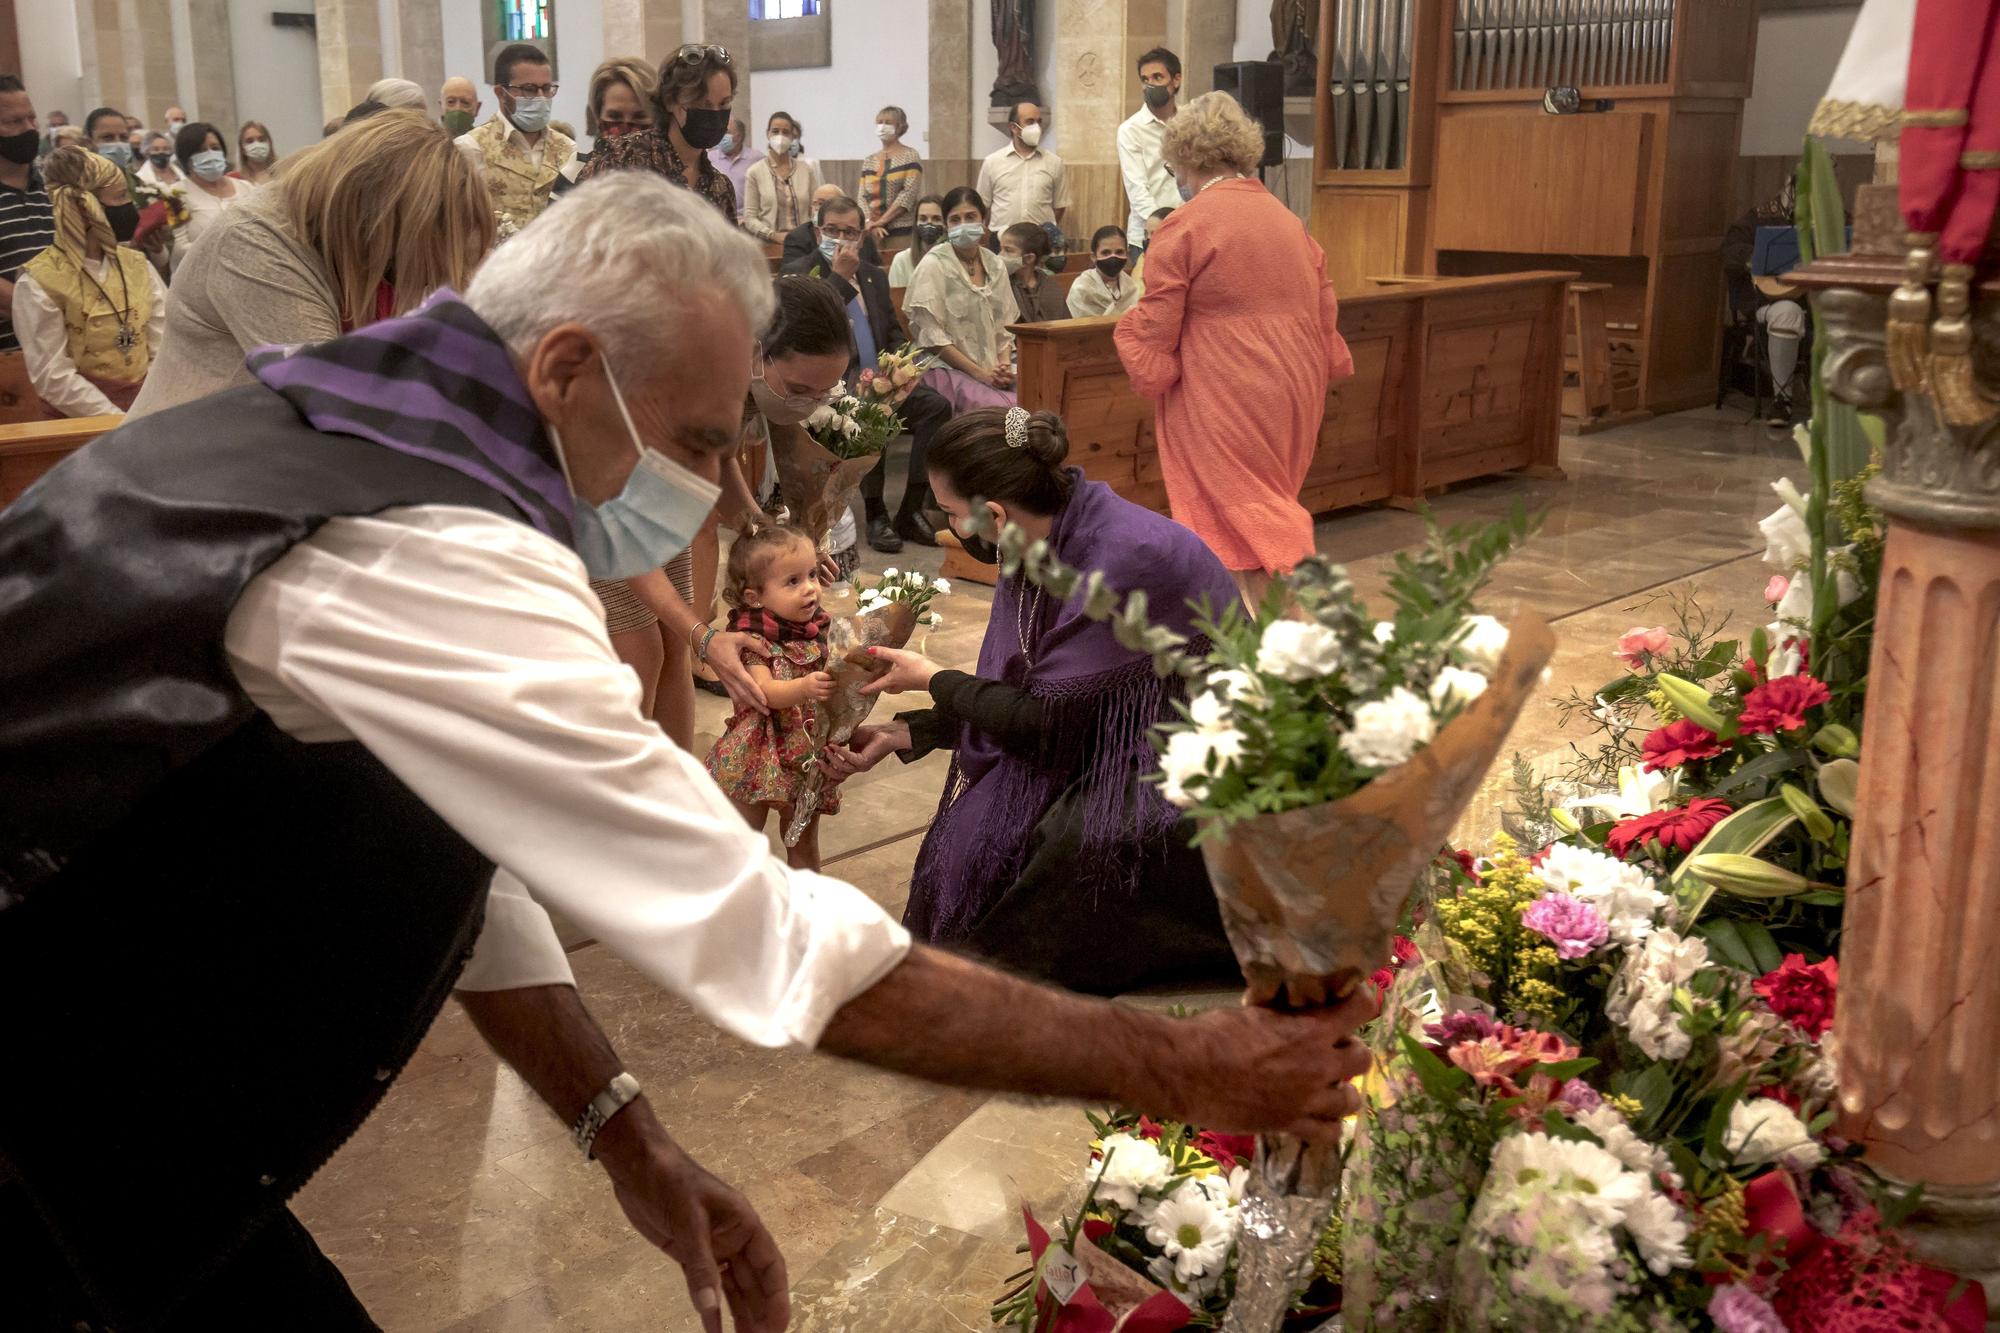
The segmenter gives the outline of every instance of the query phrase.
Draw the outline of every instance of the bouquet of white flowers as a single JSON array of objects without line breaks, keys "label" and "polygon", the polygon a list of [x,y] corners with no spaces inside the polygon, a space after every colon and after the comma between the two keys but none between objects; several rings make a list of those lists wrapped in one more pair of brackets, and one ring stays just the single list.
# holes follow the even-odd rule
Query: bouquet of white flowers
[{"label": "bouquet of white flowers", "polygon": [[934,598],[950,595],[951,585],[947,579],[930,577],[917,570],[900,571],[894,567],[886,569],[878,582],[861,588],[857,612],[864,614],[897,603],[908,605],[914,613],[917,625],[934,630],[943,623],[942,615],[929,607]]}]

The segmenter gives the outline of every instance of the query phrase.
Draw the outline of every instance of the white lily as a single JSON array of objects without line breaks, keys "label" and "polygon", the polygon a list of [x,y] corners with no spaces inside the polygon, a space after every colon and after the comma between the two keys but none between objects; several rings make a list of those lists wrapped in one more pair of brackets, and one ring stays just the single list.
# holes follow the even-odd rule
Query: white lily
[{"label": "white lily", "polygon": [[1569,811],[1592,810],[1616,822],[1654,812],[1670,804],[1673,794],[1673,784],[1669,774],[1662,772],[1649,773],[1636,766],[1628,765],[1619,769],[1619,790],[1581,795],[1562,802],[1560,808]]}]

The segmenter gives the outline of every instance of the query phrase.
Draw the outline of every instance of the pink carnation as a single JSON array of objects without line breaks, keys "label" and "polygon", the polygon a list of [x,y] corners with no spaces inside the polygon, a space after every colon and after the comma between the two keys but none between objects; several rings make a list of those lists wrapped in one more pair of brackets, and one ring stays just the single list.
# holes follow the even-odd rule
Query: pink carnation
[{"label": "pink carnation", "polygon": [[1765,602],[1775,605],[1780,602],[1786,595],[1789,590],[1789,580],[1783,575],[1772,575],[1764,591]]},{"label": "pink carnation", "polygon": [[1523,925],[1549,939],[1554,946],[1559,957],[1571,960],[1584,957],[1605,944],[1608,938],[1608,922],[1595,907],[1565,892],[1553,891],[1543,895],[1528,906],[1522,916]]},{"label": "pink carnation", "polygon": [[1670,636],[1663,627],[1649,628],[1635,627],[1620,637],[1613,653],[1633,671],[1644,670],[1650,659],[1664,654],[1671,644]]},{"label": "pink carnation", "polygon": [[1711,1298],[1707,1312],[1721,1333],[1786,1333],[1786,1325],[1771,1304],[1746,1287],[1734,1284],[1717,1287]]}]

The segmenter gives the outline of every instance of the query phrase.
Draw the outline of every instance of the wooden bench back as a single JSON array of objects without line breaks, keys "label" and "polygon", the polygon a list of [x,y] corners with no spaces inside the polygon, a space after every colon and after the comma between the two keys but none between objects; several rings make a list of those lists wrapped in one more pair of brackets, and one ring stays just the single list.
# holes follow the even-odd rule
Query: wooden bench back
[{"label": "wooden bench back", "polygon": [[114,429],[124,421],[121,413],[89,417],[0,425],[0,509],[20,496],[37,479],[70,454],[97,437]]}]

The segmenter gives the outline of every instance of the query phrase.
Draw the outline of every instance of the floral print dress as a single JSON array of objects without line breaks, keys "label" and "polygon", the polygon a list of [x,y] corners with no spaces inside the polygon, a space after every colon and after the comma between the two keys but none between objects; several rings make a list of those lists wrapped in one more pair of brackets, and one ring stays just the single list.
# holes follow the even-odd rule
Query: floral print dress
[{"label": "floral print dress", "polygon": [[[707,771],[730,799],[750,805],[791,807],[801,791],[807,762],[813,754],[812,734],[815,705],[809,703],[764,714],[753,709],[737,707],[706,761]],[[824,635],[813,639],[793,639],[769,645],[775,654],[767,664],[775,680],[796,681],[828,668],[829,651]],[[839,811],[839,787],[831,784],[822,790],[820,812],[829,815]]]}]

